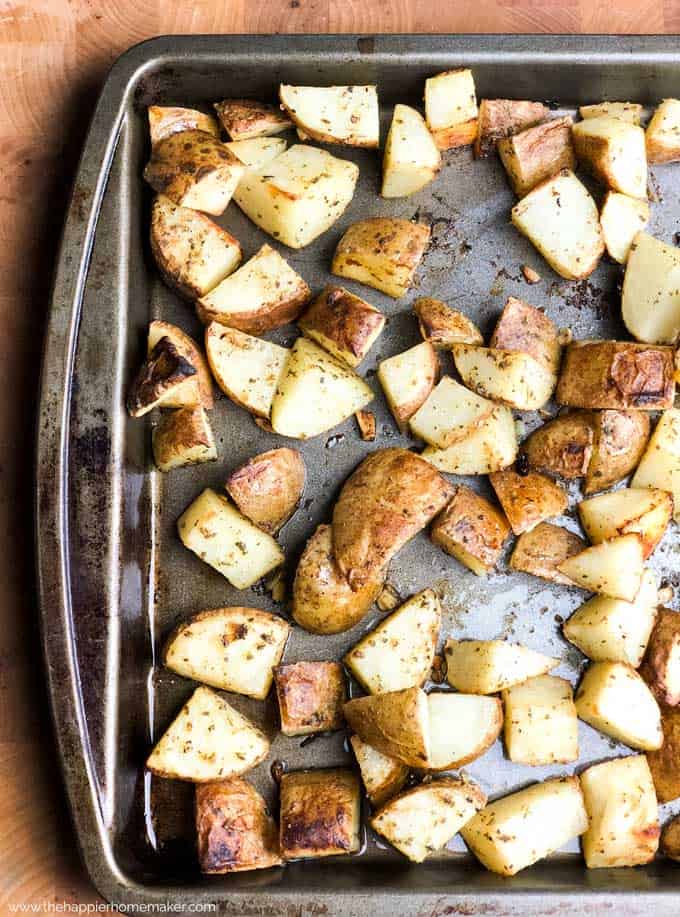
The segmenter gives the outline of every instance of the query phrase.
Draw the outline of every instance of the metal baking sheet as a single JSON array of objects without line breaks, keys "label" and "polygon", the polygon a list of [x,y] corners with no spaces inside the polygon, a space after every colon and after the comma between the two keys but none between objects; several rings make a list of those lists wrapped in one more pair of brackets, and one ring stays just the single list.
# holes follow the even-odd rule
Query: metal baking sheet
[{"label": "metal baking sheet", "polygon": [[[143,763],[149,749],[194,686],[160,667],[158,649],[172,625],[199,610],[234,603],[287,612],[260,589],[239,592],[180,545],[174,523],[187,504],[206,486],[221,487],[228,472],[250,456],[283,441],[259,429],[246,412],[221,397],[212,416],[220,461],[162,476],[151,465],[149,419],[129,420],[124,409],[124,391],[142,355],[148,321],[159,316],[198,336],[201,329],[190,307],[162,285],[147,244],[150,193],[140,177],[149,151],[145,107],[153,103],[204,106],[229,95],[275,100],[278,83],[378,83],[385,131],[394,102],[420,103],[424,78],[445,68],[473,67],[479,96],[545,99],[561,113],[602,97],[653,103],[677,93],[680,65],[675,38],[478,36],[162,37],[135,47],[116,63],[103,90],[83,153],[64,233],[55,285],[43,367],[37,462],[36,526],[44,648],[59,750],[80,845],[90,876],[104,896],[117,903],[218,903],[222,912],[237,914],[325,914],[576,913],[592,909],[616,913],[678,913],[680,876],[674,863],[659,861],[638,870],[585,871],[576,844],[508,881],[483,870],[458,841],[422,866],[414,867],[368,832],[360,855],[235,876],[201,877],[192,851],[191,786],[144,776]],[[335,154],[358,162],[362,174],[354,200],[335,227],[303,251],[280,250],[315,290],[330,280],[328,269],[335,244],[347,225],[365,216],[392,215],[431,223],[433,239],[412,292],[398,301],[346,282],[387,314],[389,324],[361,368],[376,393],[377,440],[362,443],[353,420],[307,443],[290,442],[303,452],[309,476],[303,504],[281,535],[289,573],[314,526],[328,519],[341,483],[368,452],[389,445],[415,446],[394,427],[374,374],[379,360],[415,344],[420,338],[410,306],[417,295],[431,294],[467,311],[487,333],[510,293],[539,305],[576,336],[619,336],[618,267],[604,262],[589,280],[573,284],[560,279],[508,222],[513,198],[497,160],[474,162],[469,148],[448,152],[438,180],[412,198],[386,201],[378,197],[380,158],[375,152],[334,149]],[[442,596],[443,636],[508,637],[562,658],[558,673],[576,682],[585,659],[560,637],[560,624],[583,599],[583,594],[505,570],[480,580],[433,546],[423,532],[392,563],[389,580],[403,597],[432,584]],[[493,797],[551,775],[577,771],[587,764],[627,750],[580,723],[581,760],[576,767],[523,767],[504,759],[501,744],[465,769]],[[345,734],[304,741],[276,736],[269,760],[250,776],[275,807],[276,786],[268,770],[275,758],[292,768],[350,762]],[[363,623],[343,635],[319,638],[294,628],[285,660],[337,658],[381,617],[375,608]],[[670,240],[678,229],[680,168],[654,167],[652,232]],[[233,204],[219,221],[241,241],[246,258],[268,239]],[[673,584],[680,541],[674,531],[656,552],[653,565]],[[274,736],[276,729],[275,702],[232,701]],[[537,268],[543,282],[528,287],[519,270],[523,263]],[[291,325],[271,335],[278,343],[290,343],[296,333]],[[565,524],[575,528],[575,488]]]}]

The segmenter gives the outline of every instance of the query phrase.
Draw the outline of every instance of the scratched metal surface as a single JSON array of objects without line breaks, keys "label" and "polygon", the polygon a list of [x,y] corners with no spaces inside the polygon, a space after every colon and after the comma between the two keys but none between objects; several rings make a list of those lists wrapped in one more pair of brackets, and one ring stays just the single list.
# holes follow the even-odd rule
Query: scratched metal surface
[{"label": "scratched metal surface", "polygon": [[[419,104],[424,76],[461,63],[474,67],[479,97],[504,95],[551,100],[556,113],[571,113],[579,103],[610,96],[650,102],[670,93],[675,64],[661,43],[650,41],[631,48],[622,40],[457,39],[296,39],[294,49],[282,39],[165,39],[134,50],[112,76],[92,132],[118,120],[117,144],[97,215],[93,153],[86,154],[67,227],[46,358],[41,419],[39,525],[45,646],[63,764],[86,861],[98,886],[114,900],[217,900],[226,912],[327,908],[328,913],[365,913],[365,895],[381,895],[371,907],[402,913],[435,912],[470,895],[470,907],[480,909],[498,898],[504,908],[533,913],[537,894],[556,896],[564,913],[601,902],[600,893],[636,892],[626,907],[646,907],[646,893],[656,892],[655,908],[667,907],[676,884],[672,864],[658,862],[644,870],[585,872],[575,844],[509,882],[483,872],[458,838],[424,867],[412,867],[367,831],[360,856],[235,877],[200,878],[193,853],[191,786],[144,777],[142,761],[195,685],[162,669],[157,656],[164,637],[177,622],[202,609],[240,603],[289,614],[260,588],[239,592],[185,549],[176,537],[175,520],[203,487],[221,488],[228,473],[252,455],[285,443],[301,450],[309,474],[302,506],[280,534],[290,576],[307,537],[329,517],[340,486],[365,455],[380,447],[417,444],[396,430],[374,374],[378,362],[419,342],[411,304],[418,295],[432,295],[462,309],[488,334],[509,294],[539,306],[576,337],[620,337],[617,266],[603,262],[587,282],[569,283],[558,277],[508,222],[513,199],[498,160],[473,161],[470,148],[448,152],[436,182],[410,199],[384,201],[379,197],[380,157],[374,152],[331,149],[360,165],[361,175],[354,199],[337,225],[299,253],[277,246],[315,291],[330,280],[330,258],[343,229],[362,216],[392,215],[431,223],[433,239],[413,289],[398,302],[348,280],[345,285],[380,308],[389,317],[386,329],[359,370],[375,391],[376,443],[361,442],[353,419],[310,442],[289,441],[258,429],[248,414],[220,396],[211,415],[220,461],[162,476],[151,465],[151,419],[129,420],[123,409],[123,392],[143,352],[147,324],[161,317],[198,336],[200,328],[191,308],[163,285],[154,267],[147,242],[150,195],[140,176],[148,151],[145,105],[153,103],[201,106],[232,94],[274,100],[278,82],[379,82],[384,136],[395,100]],[[560,625],[584,599],[584,593],[508,571],[505,560],[493,575],[480,579],[435,547],[422,532],[391,563],[389,581],[404,598],[428,585],[438,589],[444,613],[441,637],[505,637],[560,657],[557,673],[576,683],[586,660],[561,638]],[[258,702],[232,695],[229,699],[273,737],[270,758],[248,776],[276,809],[276,786],[268,770],[275,759],[291,768],[352,763],[344,732],[304,742],[276,735],[276,701]],[[494,797],[552,775],[576,772],[587,764],[628,751],[581,722],[578,765],[531,768],[506,761],[500,742],[464,770]],[[375,608],[359,626],[338,636],[314,636],[294,627],[284,659],[337,659],[383,616]],[[678,230],[680,170],[654,167],[652,233],[670,241]],[[239,239],[247,259],[267,240],[232,203],[219,221]],[[680,542],[675,531],[667,535],[652,561],[660,576],[674,581]],[[69,312],[67,277],[82,277],[77,316]],[[574,485],[563,524],[575,529],[579,489]],[[68,577],[56,582],[52,550],[67,556]],[[543,281],[528,287],[519,271],[523,263],[536,268]],[[278,343],[290,344],[297,332],[291,325],[270,335]],[[55,607],[54,588],[66,584],[69,598]],[[537,415],[524,414],[526,431],[537,424]],[[468,479],[474,488],[488,489],[484,480]]]}]

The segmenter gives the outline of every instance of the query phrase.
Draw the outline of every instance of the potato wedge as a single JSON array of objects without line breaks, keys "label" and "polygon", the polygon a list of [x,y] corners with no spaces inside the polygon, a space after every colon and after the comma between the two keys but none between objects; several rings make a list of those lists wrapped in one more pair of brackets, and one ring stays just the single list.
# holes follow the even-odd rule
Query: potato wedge
[{"label": "potato wedge", "polygon": [[403,690],[367,696],[350,700],[344,705],[344,716],[351,729],[370,745],[384,754],[412,767],[428,767],[430,757],[429,710],[427,696],[419,687],[412,687]]},{"label": "potato wedge", "polygon": [[641,127],[619,118],[604,115],[599,117],[586,119],[575,124],[572,130],[574,147],[580,164],[591,172],[595,178],[612,189],[635,198],[647,199],[647,162],[645,146],[645,133]]},{"label": "potato wedge", "polygon": [[657,108],[647,127],[645,137],[647,158],[649,163],[666,163],[680,160],[680,101],[676,99],[664,99]]},{"label": "potato wedge", "polygon": [[648,558],[661,540],[673,515],[673,499],[669,493],[662,490],[646,488],[627,488],[603,494],[581,502],[578,507],[579,514],[583,527],[591,542],[595,545],[620,535],[636,533],[642,538],[644,560]]},{"label": "potato wedge", "polygon": [[673,707],[680,705],[680,613],[669,609],[660,608],[647,647],[645,657],[640,668],[640,674],[660,703]]},{"label": "potato wedge", "polygon": [[168,336],[164,335],[150,351],[132,383],[127,396],[127,410],[131,417],[141,417],[157,407],[166,406],[168,401],[175,403],[179,401],[186,406],[198,406],[201,398],[197,378],[197,370]]},{"label": "potato wedge", "polygon": [[152,147],[151,157],[144,171],[144,178],[153,189],[169,198],[177,205],[217,215],[223,213],[245,171],[243,163],[219,140],[211,134],[201,130],[187,130],[171,134]]},{"label": "potato wedge", "polygon": [[193,381],[189,382],[163,399],[163,407],[176,407],[193,406],[197,403],[196,392],[192,390],[198,387],[198,401],[207,410],[212,409],[214,404],[213,397],[213,383],[209,365],[204,354],[195,341],[179,327],[165,321],[155,320],[150,323],[148,331],[147,344],[147,351],[149,355],[163,337],[169,338],[181,356],[185,359],[195,368],[196,372]]},{"label": "potato wedge", "polygon": [[338,567],[354,590],[360,589],[375,578],[378,571],[384,570],[391,559],[403,545],[423,529],[453,496],[453,486],[427,462],[405,448],[378,449],[365,458],[343,486],[333,512],[333,551]]},{"label": "potato wedge", "polygon": [[353,590],[333,558],[331,525],[320,525],[308,541],[298,564],[293,585],[293,618],[304,629],[313,633],[326,634],[343,632],[356,625],[367,613],[380,592],[386,575],[386,567],[376,568],[361,588]]},{"label": "potato wedge", "polygon": [[410,426],[413,434],[438,448],[443,449],[466,438],[468,434],[479,428],[480,424],[490,416],[494,407],[491,401],[471,391],[449,376],[444,376],[435,387],[420,407],[410,419]]},{"label": "potato wedge", "polygon": [[283,109],[297,128],[300,139],[305,140],[310,138],[318,142],[360,147],[377,148],[379,144],[379,112],[377,87],[373,85],[334,86],[322,87],[281,84],[279,88],[279,98]]},{"label": "potato wedge", "polygon": [[457,310],[451,308],[439,300],[427,297],[420,297],[413,303],[413,309],[418,318],[420,332],[424,340],[430,343],[436,349],[449,349],[454,343],[464,343],[476,345],[482,345],[484,340],[477,326],[466,316]]},{"label": "potato wedge", "polygon": [[674,503],[674,521],[680,521],[680,409],[671,409],[663,413],[655,428],[631,482],[631,488],[647,487],[663,489],[671,493]]},{"label": "potato wedge", "polygon": [[274,539],[243,516],[228,499],[208,488],[192,502],[179,519],[177,525],[180,538],[186,547],[221,574],[236,588],[245,590],[284,562],[284,553]]},{"label": "potato wedge", "polygon": [[638,673],[629,665],[619,662],[602,661],[591,663],[582,679],[575,696],[575,702],[578,716],[594,728],[635,749],[652,750],[660,748],[663,742],[659,707],[652,693]]},{"label": "potato wedge", "polygon": [[218,117],[225,131],[233,141],[246,140],[277,134],[294,126],[289,117],[281,111],[278,107],[250,100],[236,99],[228,99],[214,104]]},{"label": "potato wedge", "polygon": [[437,516],[431,526],[430,535],[433,542],[479,576],[485,575],[493,570],[500,557],[505,542],[510,532],[508,522],[502,512],[485,498],[464,485],[458,485],[455,490],[455,494],[444,510]]},{"label": "potato wedge", "polygon": [[478,785],[471,781],[449,777],[437,779],[412,788],[387,802],[370,820],[371,827],[412,862],[421,863],[431,854],[444,847],[486,803],[486,796]]},{"label": "potato wedge", "polygon": [[604,596],[594,596],[577,610],[563,625],[563,635],[593,661],[623,662],[636,669],[642,661],[657,615],[658,594],[656,586],[656,579],[652,571],[645,570],[637,597],[632,603]]},{"label": "potato wedge", "polygon": [[600,222],[607,252],[616,261],[621,264],[626,264],[634,240],[637,234],[643,230],[649,222],[650,211],[648,202],[618,192],[608,191],[600,212]]},{"label": "potato wedge", "polygon": [[441,166],[441,154],[423,118],[416,109],[402,104],[396,104],[384,149],[381,195],[385,198],[406,197],[420,190],[435,178]]},{"label": "potato wedge", "polygon": [[200,686],[194,692],[155,746],[146,762],[146,768],[152,773],[165,778],[203,783],[241,775],[254,767],[268,755],[270,742],[264,733],[213,690]]},{"label": "potato wedge", "polygon": [[285,151],[287,144],[284,139],[276,137],[259,137],[228,142],[224,145],[245,165],[247,170],[252,169],[258,169],[270,162]]},{"label": "potato wedge", "polygon": [[220,389],[234,402],[258,417],[269,418],[274,396],[284,372],[290,351],[286,348],[213,322],[206,328],[205,339],[206,353],[211,371]]},{"label": "potato wedge", "polygon": [[459,768],[482,756],[493,744],[499,736],[503,723],[503,709],[499,698],[450,692],[432,692],[428,698],[431,750],[428,768],[435,771],[451,770]]},{"label": "potato wedge", "polygon": [[297,322],[304,335],[326,350],[333,356],[353,368],[357,367],[366,356],[384,328],[385,316],[375,307],[341,287],[328,285],[306,310]]},{"label": "potato wedge", "polygon": [[177,626],[169,636],[164,646],[162,657],[164,666],[178,674],[218,689],[246,695],[261,700],[265,699],[271,687],[274,667],[280,662],[290,630],[288,622],[276,615],[255,608],[243,607],[227,607],[200,612]]},{"label": "potato wedge", "polygon": [[331,227],[343,213],[352,199],[359,173],[356,164],[336,157],[324,150],[303,144],[295,144],[259,169],[249,169],[236,188],[234,199],[238,205],[254,223],[278,241],[294,249],[303,248]]},{"label": "potato wedge", "polygon": [[567,116],[546,121],[503,139],[497,143],[497,150],[514,192],[521,198],[546,179],[550,178],[563,169],[572,170],[577,166],[571,135],[572,119]]},{"label": "potato wedge", "polygon": [[197,786],[195,806],[198,857],[201,871],[207,874],[220,874],[281,866],[277,826],[268,811],[264,800],[251,784],[240,778],[230,779]]},{"label": "potato wedge", "polygon": [[297,450],[281,447],[255,456],[231,473],[225,484],[225,489],[241,513],[266,532],[273,535],[288,521],[295,511],[303,494],[306,478],[306,469],[302,455]]},{"label": "potato wedge", "polygon": [[403,352],[381,361],[378,366],[377,375],[391,411],[396,422],[402,432],[407,430],[409,420],[419,409],[429,396],[438,380],[440,369],[439,359],[433,346],[427,340]]},{"label": "potato wedge", "polygon": [[405,783],[410,770],[402,763],[381,753],[365,742],[357,735],[352,735],[349,740],[354,752],[366,792],[373,806],[379,806],[400,791]]},{"label": "potato wedge", "polygon": [[347,698],[344,672],[341,663],[329,661],[303,661],[279,666],[274,671],[275,682],[282,734],[288,736],[300,736],[340,729],[344,723],[343,706]]},{"label": "potato wedge", "polygon": [[526,457],[531,468],[558,476],[567,480],[577,479],[584,476],[590,467],[593,450],[594,430],[593,414],[583,411],[576,411],[566,414],[561,414],[539,427],[522,443],[521,450]]},{"label": "potato wedge", "polygon": [[337,426],[373,400],[373,392],[365,382],[344,364],[327,353],[307,338],[301,337],[294,343],[274,394],[271,410],[271,423],[275,432],[281,435],[299,439],[309,439]]},{"label": "potato wedge", "polygon": [[557,569],[577,585],[592,592],[609,596],[631,602],[635,600],[640,587],[643,571],[644,551],[642,539],[638,533],[630,533],[612,538],[585,549],[561,562]]},{"label": "potato wedge", "polygon": [[273,248],[265,243],[253,257],[204,296],[196,302],[197,313],[204,325],[214,321],[250,334],[260,334],[265,331],[277,328],[295,320],[311,297],[311,291],[307,284]]},{"label": "potato wedge", "polygon": [[356,222],[349,227],[340,240],[334,253],[331,270],[333,274],[351,279],[372,287],[394,298],[399,298],[405,294],[412,284],[418,266],[430,241],[431,230],[427,225],[396,218],[376,217]]},{"label": "potato wedge", "polygon": [[496,325],[489,343],[489,348],[528,354],[552,374],[558,374],[561,357],[561,348],[558,329],[542,309],[534,307],[520,299],[510,296]]},{"label": "potato wedge", "polygon": [[622,480],[632,473],[638,464],[649,440],[651,426],[649,415],[645,412],[638,410],[603,410],[591,414],[594,434],[592,455],[587,468],[583,491],[587,495],[603,490]]},{"label": "potato wedge", "polygon": [[589,826],[583,837],[583,852],[587,868],[603,868],[633,866],[647,863],[654,859],[658,847],[660,834],[656,794],[645,755],[633,755],[593,765],[579,775],[589,819]]},{"label": "potato wedge", "polygon": [[642,111],[642,107],[639,103],[625,102],[616,102],[602,101],[604,102],[580,106],[579,113],[582,119],[596,118],[602,116],[608,116],[622,119],[636,125],[640,124]]},{"label": "potato wedge", "polygon": [[[511,410],[503,405],[494,405],[490,413],[479,421],[475,426],[469,427],[464,436],[458,439],[451,445],[442,449],[430,445],[423,451],[422,456],[439,470],[454,474],[471,475],[489,474],[507,467],[515,461],[518,449],[516,428]],[[434,424],[439,424],[439,418],[435,418]]]},{"label": "potato wedge", "polygon": [[451,347],[456,368],[465,384],[480,396],[503,403],[520,410],[537,410],[545,405],[550,399],[557,383],[557,374],[547,369],[529,354],[506,350],[479,347],[463,344],[456,344]]},{"label": "potato wedge", "polygon": [[664,739],[662,747],[657,750],[647,752],[647,759],[654,784],[658,801],[662,805],[680,797],[680,710],[674,707],[661,706],[661,722]]},{"label": "potato wedge", "polygon": [[680,816],[676,816],[666,825],[661,835],[661,849],[664,856],[672,860],[680,861]]},{"label": "potato wedge", "polygon": [[535,766],[576,761],[578,757],[578,720],[570,681],[548,674],[538,676],[504,690],[502,696],[504,711],[504,740],[508,758],[514,762]]},{"label": "potato wedge", "polygon": [[433,590],[426,589],[411,598],[368,633],[345,655],[343,661],[351,673],[365,690],[373,694],[396,691],[415,686],[422,686],[430,675],[441,623],[441,610],[439,600]]},{"label": "potato wedge", "polygon": [[563,488],[550,478],[540,473],[531,471],[521,475],[513,470],[509,469],[490,474],[490,481],[514,534],[519,535],[534,528],[541,522],[564,513],[568,504],[567,495]]},{"label": "potato wedge", "polygon": [[556,777],[531,786],[490,803],[466,824],[461,832],[466,843],[486,868],[503,876],[512,876],[562,847],[570,840],[584,833],[589,825],[578,777]]},{"label": "potato wedge", "polygon": [[486,158],[494,152],[498,141],[506,139],[538,124],[548,118],[550,111],[547,106],[539,102],[510,100],[506,99],[482,99],[479,104],[478,129],[475,144],[475,157]]},{"label": "potato wedge", "polygon": [[184,297],[192,300],[209,292],[237,268],[241,260],[241,246],[233,236],[202,213],[183,207],[179,207],[164,195],[158,194],[152,206],[150,233],[150,245],[156,263],[165,282]]},{"label": "potato wedge", "polygon": [[181,408],[163,415],[153,430],[152,438],[154,461],[158,469],[163,472],[168,472],[176,468],[217,460],[217,452],[213,435],[207,415],[202,406]]},{"label": "potato wedge", "polygon": [[160,141],[174,133],[190,130],[199,130],[210,134],[219,139],[220,134],[217,122],[213,116],[194,109],[153,105],[147,108],[151,146],[155,145]]},{"label": "potato wedge", "polygon": [[662,410],[673,405],[675,389],[672,348],[621,341],[583,340],[566,346],[555,397],[558,403],[587,409],[646,410]]},{"label": "potato wedge", "polygon": [[358,778],[348,769],[318,769],[285,773],[280,782],[280,849],[284,859],[313,858],[353,853],[360,849],[360,788]]},{"label": "potato wedge", "polygon": [[680,253],[676,247],[663,242],[640,230],[633,238],[627,263],[622,292],[622,316],[626,327],[633,337],[640,341],[659,344],[676,344],[680,331]]},{"label": "potato wedge", "polygon": [[478,112],[474,79],[470,69],[458,69],[444,72],[425,80],[425,106],[427,126],[431,133],[438,148],[445,150],[473,143],[477,135],[477,118]]},{"label": "potato wedge", "polygon": [[507,688],[548,672],[559,663],[558,659],[544,655],[519,644],[513,644],[500,640],[460,640],[448,639],[445,648],[445,654],[447,665],[447,680],[456,690],[470,694],[492,695]]},{"label": "potato wedge", "polygon": [[530,240],[557,274],[569,280],[578,280],[589,276],[597,266],[604,251],[604,243],[596,204],[586,188],[570,170],[563,170],[556,175],[538,184],[512,209],[512,224]]},{"label": "potato wedge", "polygon": [[520,572],[524,572],[561,585],[575,585],[559,568],[565,560],[582,552],[586,545],[583,538],[563,527],[543,522],[533,529],[522,534],[517,541],[509,562],[510,568]]}]

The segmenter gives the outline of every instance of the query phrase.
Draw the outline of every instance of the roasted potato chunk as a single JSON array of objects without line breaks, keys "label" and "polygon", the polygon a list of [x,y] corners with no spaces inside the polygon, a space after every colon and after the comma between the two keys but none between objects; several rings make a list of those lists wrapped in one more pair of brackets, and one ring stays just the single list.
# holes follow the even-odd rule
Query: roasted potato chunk
[{"label": "roasted potato chunk", "polygon": [[303,494],[306,478],[306,470],[302,455],[297,450],[282,447],[255,456],[231,473],[225,484],[225,489],[242,514],[266,532],[273,535],[288,521],[295,511]]},{"label": "roasted potato chunk", "polygon": [[360,435],[362,440],[370,442],[374,441],[376,437],[376,419],[373,412],[364,410],[355,411],[355,416]]},{"label": "roasted potato chunk", "polygon": [[508,758],[513,762],[536,766],[559,763],[566,763],[578,760],[578,722],[571,684],[567,680],[550,675],[540,675],[504,690],[502,696],[505,714],[504,723],[504,738]]},{"label": "roasted potato chunk", "polygon": [[640,230],[633,238],[627,263],[622,292],[622,316],[627,329],[633,337],[642,342],[661,344],[676,344],[680,330],[680,253],[676,247],[663,242]]},{"label": "roasted potato chunk", "polygon": [[660,607],[640,671],[641,675],[648,685],[659,702],[672,707],[680,705],[680,613]]},{"label": "roasted potato chunk", "polygon": [[560,415],[535,430],[522,444],[521,451],[527,457],[530,467],[569,480],[580,478],[586,474],[590,465],[593,448],[594,432],[593,418],[591,414],[583,411],[576,411]]},{"label": "roasted potato chunk", "polygon": [[661,540],[673,515],[673,498],[667,491],[644,488],[627,488],[610,493],[603,494],[581,502],[578,507],[580,519],[585,531],[592,543],[596,544],[619,535],[636,533],[642,538],[644,559],[648,558]]},{"label": "roasted potato chunk", "polygon": [[616,102],[602,101],[604,102],[580,106],[579,111],[580,116],[584,119],[596,118],[602,116],[608,116],[622,119],[639,126],[642,112],[642,105],[637,103],[625,102]]},{"label": "roasted potato chunk", "polygon": [[163,472],[168,472],[176,468],[217,460],[217,451],[208,418],[203,406],[183,408],[164,414],[154,428],[152,437],[154,461],[158,469]]},{"label": "roasted potato chunk", "polygon": [[342,769],[321,769],[284,773],[280,785],[280,849],[284,859],[311,858],[356,853],[360,846],[360,789],[357,777],[351,771]]},{"label": "roasted potato chunk", "polygon": [[538,410],[550,400],[557,381],[556,373],[548,369],[527,353],[461,344],[456,344],[451,348],[456,368],[465,384],[480,396],[503,403],[520,410]]},{"label": "roasted potato chunk", "polygon": [[318,87],[280,84],[279,95],[282,108],[297,127],[300,139],[305,140],[310,138],[318,142],[360,147],[377,148],[379,143],[379,113],[377,87],[373,85],[361,85]]},{"label": "roasted potato chunk", "polygon": [[428,697],[430,740],[430,756],[428,768],[434,771],[450,770],[459,768],[482,756],[493,744],[499,736],[503,722],[503,710],[499,698],[452,692],[432,692]]},{"label": "roasted potato chunk", "polygon": [[489,343],[490,348],[529,354],[533,358],[551,373],[558,374],[561,356],[561,348],[558,329],[542,309],[534,307],[520,299],[510,296],[507,301]]},{"label": "roasted potato chunk", "polygon": [[343,706],[346,700],[346,685],[342,665],[337,662],[302,662],[277,666],[274,674],[282,733],[287,736],[296,736],[338,730],[343,724]]},{"label": "roasted potato chunk", "polygon": [[491,415],[494,407],[493,402],[471,391],[449,376],[444,376],[416,412],[410,419],[411,431],[418,437],[440,449],[444,449],[466,438],[467,435],[477,429],[483,421]]},{"label": "roasted potato chunk", "polygon": [[543,522],[533,529],[522,534],[517,541],[509,563],[511,569],[533,575],[561,585],[575,585],[560,569],[564,560],[581,552],[585,546],[584,540],[574,533],[563,527]]},{"label": "roasted potato chunk", "polygon": [[533,471],[521,475],[513,470],[504,470],[490,475],[490,481],[514,534],[519,535],[534,528],[543,521],[562,514],[566,510],[568,503],[567,495],[563,488],[547,476]]},{"label": "roasted potato chunk", "polygon": [[409,769],[400,762],[381,753],[365,742],[357,735],[351,735],[350,742],[359,767],[363,783],[372,805],[377,806],[381,805],[402,788],[409,774]]},{"label": "roasted potato chunk", "polygon": [[193,109],[179,107],[149,106],[148,115],[151,146],[153,146],[160,141],[174,133],[190,130],[200,130],[219,138],[219,126],[213,116]]},{"label": "roasted potato chunk", "polygon": [[223,128],[232,140],[244,140],[277,134],[294,126],[289,117],[281,111],[278,107],[250,100],[234,99],[228,99],[215,104],[215,109]]},{"label": "roasted potato chunk", "polygon": [[285,151],[287,144],[284,138],[272,137],[262,137],[260,138],[245,139],[229,142],[225,144],[243,163],[247,169],[259,169]]},{"label": "roasted potato chunk", "polygon": [[425,81],[425,108],[427,125],[438,148],[444,150],[473,143],[477,135],[477,118],[478,112],[474,79],[470,69],[457,69],[443,72]]},{"label": "roasted potato chunk", "polygon": [[649,163],[666,163],[680,160],[680,101],[676,99],[664,99],[656,110],[647,127],[645,137],[647,158]]},{"label": "roasted potato chunk", "polygon": [[675,816],[665,827],[661,835],[661,849],[664,856],[675,861],[680,861],[680,816]]},{"label": "roasted potato chunk", "polygon": [[[147,343],[147,351],[149,355],[163,337],[168,338],[182,357],[188,361],[196,370],[196,375],[177,390],[163,398],[162,407],[175,407],[194,406],[199,402],[207,411],[213,408],[213,384],[210,369],[205,356],[194,340],[180,328],[167,322],[156,320],[149,324]],[[194,389],[198,388],[198,397]]]},{"label": "roasted potato chunk", "polygon": [[674,521],[680,520],[680,410],[672,409],[663,413],[654,430],[631,483],[631,487],[649,487],[662,489],[671,493],[674,503]]},{"label": "roasted potato chunk", "polygon": [[538,124],[547,118],[550,112],[547,106],[539,102],[498,99],[482,99],[479,105],[478,130],[475,142],[475,157],[485,158],[495,151],[497,142],[508,138]]},{"label": "roasted potato chunk", "polygon": [[627,262],[633,241],[638,233],[643,230],[649,221],[650,213],[648,202],[618,192],[608,191],[600,211],[600,221],[607,251],[614,260],[622,264]]},{"label": "roasted potato chunk", "polygon": [[661,722],[664,739],[660,749],[647,752],[647,759],[654,784],[659,804],[663,804],[672,801],[680,796],[680,712],[677,708],[661,706]]},{"label": "roasted potato chunk", "polygon": [[605,115],[587,119],[574,124],[572,132],[575,151],[580,164],[591,172],[600,181],[614,190],[635,198],[647,198],[647,162],[645,146],[645,133],[640,126],[618,118]]},{"label": "roasted potato chunk", "polygon": [[454,343],[464,343],[476,345],[482,345],[484,340],[478,328],[467,316],[457,310],[451,308],[439,300],[427,297],[420,297],[413,303],[413,309],[417,316],[422,337],[436,349],[449,349]]},{"label": "roasted potato chunk", "polygon": [[[494,405],[488,414],[466,428],[465,433],[444,449],[429,445],[423,452],[421,456],[440,470],[454,474],[467,475],[478,475],[491,473],[507,467],[515,461],[518,449],[516,428],[511,410],[506,405]],[[441,433],[450,434],[450,430],[443,421],[443,415],[437,416],[433,414],[428,419],[428,425],[418,423],[421,430],[429,430],[428,435],[433,438]],[[413,422],[410,427],[415,432]]]},{"label": "roasted potato chunk", "polygon": [[198,406],[200,402],[200,394],[196,378],[197,370],[180,351],[168,335],[162,337],[149,353],[133,382],[128,394],[127,407],[129,414],[133,417],[140,417],[171,399],[182,399],[182,403]]},{"label": "roasted potato chunk", "polygon": [[447,665],[447,680],[456,690],[469,694],[493,694],[537,676],[546,674],[559,663],[558,659],[546,656],[519,644],[513,644],[500,640],[461,640],[448,639],[445,648],[445,654]]},{"label": "roasted potato chunk", "polygon": [[393,117],[387,137],[384,151],[381,195],[386,198],[392,198],[408,196],[420,190],[435,178],[441,166],[441,155],[432,135],[419,112],[413,108],[402,104],[397,104],[394,109]]},{"label": "roasted potato chunk", "polygon": [[501,511],[485,498],[464,485],[458,485],[452,499],[441,513],[435,518],[430,531],[432,541],[479,576],[485,575],[493,570],[500,557],[505,542],[510,532],[508,522]]},{"label": "roasted potato chunk", "polygon": [[586,495],[605,489],[622,480],[635,470],[649,440],[651,426],[648,413],[638,410],[621,411],[615,410],[603,410],[592,414],[594,435],[592,455],[587,470],[583,490]]},{"label": "roasted potato chunk", "polygon": [[644,553],[642,539],[637,532],[618,536],[589,547],[563,560],[558,566],[558,571],[569,578],[571,582],[591,592],[602,594],[632,602],[637,596],[641,583],[643,572]]},{"label": "roasted potato chunk", "polygon": [[388,404],[396,422],[402,432],[406,432],[409,419],[415,414],[429,396],[439,378],[440,366],[435,349],[428,341],[422,343],[384,360],[379,363],[377,375],[386,397]]},{"label": "roasted potato chunk", "polygon": [[505,168],[512,187],[518,197],[523,197],[541,182],[550,178],[563,169],[573,170],[576,166],[576,162],[571,133],[572,121],[571,117],[561,117],[541,123],[501,140],[497,143],[497,149],[502,163]]},{"label": "roasted potato chunk", "polygon": [[298,324],[304,335],[326,350],[333,356],[354,368],[361,363],[383,330],[385,323],[385,316],[375,307],[341,287],[328,285],[300,317]]},{"label": "roasted potato chunk", "polygon": [[430,738],[428,696],[417,686],[399,691],[377,694],[349,700],[344,707],[345,718],[351,728],[364,741],[382,753],[412,767],[428,767],[430,760]]}]

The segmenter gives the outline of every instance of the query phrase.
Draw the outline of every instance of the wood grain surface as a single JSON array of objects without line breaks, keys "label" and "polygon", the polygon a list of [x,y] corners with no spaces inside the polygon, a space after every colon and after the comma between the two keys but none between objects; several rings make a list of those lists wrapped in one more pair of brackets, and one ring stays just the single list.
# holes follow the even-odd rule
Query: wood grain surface
[{"label": "wood grain surface", "polygon": [[0,403],[0,577],[3,584],[0,621],[0,914],[9,913],[10,903],[72,902],[85,903],[99,900],[80,866],[60,783],[42,679],[33,573],[32,536],[32,466],[34,413],[44,321],[53,261],[69,186],[95,98],[109,66],[120,53],[136,42],[163,33],[316,32],[579,32],[655,33],[680,31],[680,0],[452,0],[436,3],[431,0],[263,0],[41,0],[14,3],[0,0],[0,244],[3,257],[0,278],[0,382],[5,394]]}]

